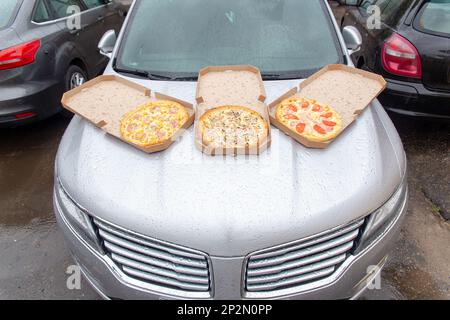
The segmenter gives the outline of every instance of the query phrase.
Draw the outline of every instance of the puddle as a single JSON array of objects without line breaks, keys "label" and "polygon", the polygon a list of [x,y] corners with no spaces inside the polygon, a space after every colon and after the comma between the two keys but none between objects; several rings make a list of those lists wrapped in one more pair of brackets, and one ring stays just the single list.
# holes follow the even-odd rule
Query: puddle
[{"label": "puddle", "polygon": [[0,130],[0,225],[7,226],[22,226],[33,222],[47,219],[53,215],[52,200],[54,160],[60,139],[69,120],[58,117],[53,118],[30,126]]},{"label": "puddle", "polygon": [[409,300],[421,300],[425,299],[429,300],[440,299],[449,299],[448,284],[447,289],[443,288],[440,288],[431,275],[425,271],[414,267],[401,267],[393,269],[390,268],[385,270],[385,275],[395,286],[398,291]]}]

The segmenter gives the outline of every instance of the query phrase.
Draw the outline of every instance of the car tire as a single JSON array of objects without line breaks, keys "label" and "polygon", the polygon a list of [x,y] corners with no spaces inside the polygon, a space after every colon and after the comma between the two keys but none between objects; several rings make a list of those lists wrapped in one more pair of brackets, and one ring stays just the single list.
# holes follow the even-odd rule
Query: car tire
[{"label": "car tire", "polygon": [[[87,81],[88,81],[88,77],[86,72],[82,69],[79,67],[75,65],[71,65],[68,69],[66,73],[66,75],[64,79],[64,91],[66,92],[71,90],[81,85]],[[65,109],[62,109],[61,114],[65,117],[72,117],[73,113]]]}]

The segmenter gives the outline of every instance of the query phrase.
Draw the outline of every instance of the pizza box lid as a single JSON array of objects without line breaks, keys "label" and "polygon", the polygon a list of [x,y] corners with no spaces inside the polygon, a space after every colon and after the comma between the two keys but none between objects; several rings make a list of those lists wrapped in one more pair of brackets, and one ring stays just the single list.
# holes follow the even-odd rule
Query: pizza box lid
[{"label": "pizza box lid", "polygon": [[[269,110],[270,120],[272,124],[298,142],[307,147],[312,148],[322,149],[326,148],[344,132],[385,88],[387,84],[383,77],[376,74],[340,64],[332,64],[325,67],[307,79],[300,83],[299,88],[293,88],[271,103],[269,105]],[[282,101],[292,97],[300,97],[312,99],[324,104],[328,105],[336,110],[341,114],[343,123],[341,132],[335,138],[325,142],[316,142],[308,139],[291,130],[276,119],[276,111],[277,107]]]},{"label": "pizza box lid", "polygon": [[238,104],[250,104],[256,101],[264,102],[266,99],[266,94],[260,71],[256,67],[249,65],[235,65],[231,66],[211,66],[204,68],[199,72],[196,95],[196,100],[198,104],[204,104],[215,106],[224,105],[233,103]]},{"label": "pizza box lid", "polygon": [[[199,150],[208,155],[216,156],[217,155],[257,155],[269,148],[271,143],[271,134],[269,113],[265,103],[266,95],[264,84],[259,69],[253,66],[247,65],[233,65],[229,66],[210,66],[203,69],[199,72],[196,94],[197,107],[196,111],[195,132],[195,144]],[[203,144],[202,135],[199,126],[199,120],[206,111],[226,105],[235,105],[247,107],[257,112],[264,118],[268,125],[269,132],[267,139],[255,148],[244,147],[240,148],[212,148]]]},{"label": "pizza box lid", "polygon": [[[116,75],[102,75],[64,94],[61,102],[64,108],[82,117],[107,133],[147,153],[153,153],[165,150],[171,146],[180,136],[187,129],[193,124],[195,117],[193,105],[173,97],[156,92],[152,94],[151,90],[145,87]],[[168,141],[145,148],[140,147],[125,140],[121,137],[120,128],[121,119],[129,112],[146,103],[158,100],[168,100],[180,103],[186,108],[190,116],[188,120],[182,128]]]}]

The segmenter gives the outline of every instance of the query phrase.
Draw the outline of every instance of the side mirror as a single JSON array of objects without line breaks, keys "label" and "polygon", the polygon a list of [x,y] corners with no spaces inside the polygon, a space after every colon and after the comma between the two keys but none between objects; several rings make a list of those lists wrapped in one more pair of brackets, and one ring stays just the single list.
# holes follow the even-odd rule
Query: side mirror
[{"label": "side mirror", "polygon": [[361,50],[362,44],[362,37],[358,29],[352,26],[345,26],[342,32],[344,40],[346,44],[349,55],[351,55]]},{"label": "side mirror", "polygon": [[116,34],[114,30],[109,30],[104,34],[99,42],[98,46],[98,50],[99,48],[101,54],[111,59],[112,55],[117,39],[117,38]]}]

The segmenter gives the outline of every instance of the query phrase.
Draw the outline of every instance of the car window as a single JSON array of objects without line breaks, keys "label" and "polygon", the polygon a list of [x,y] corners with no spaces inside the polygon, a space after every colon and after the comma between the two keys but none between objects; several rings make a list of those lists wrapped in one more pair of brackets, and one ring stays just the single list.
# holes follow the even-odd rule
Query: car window
[{"label": "car window", "polygon": [[250,64],[259,67],[263,73],[281,74],[286,78],[288,73],[306,73],[310,70],[316,70],[328,64],[342,61],[343,54],[337,40],[337,35],[323,1],[274,0],[170,0],[138,0],[126,28],[124,37],[119,50],[117,66],[123,69],[137,69],[166,74],[179,74],[196,76],[201,68],[210,65]]},{"label": "car window", "polygon": [[83,0],[87,8],[89,9],[104,5],[106,3],[102,0]]},{"label": "car window", "polygon": [[15,13],[17,8],[21,1],[17,0],[1,0],[0,3],[0,29],[2,29],[8,27]]},{"label": "car window", "polygon": [[384,23],[391,26],[395,26],[402,18],[411,5],[414,0],[382,0],[380,4],[381,13],[381,18]]},{"label": "car window", "polygon": [[68,15],[74,14],[70,7],[76,6],[81,9],[82,8],[81,3],[77,0],[48,0],[48,2],[54,13],[56,18],[60,18],[70,16]]},{"label": "car window", "polygon": [[374,4],[378,1],[380,0],[365,0],[361,3],[360,7],[362,7],[362,8],[367,10],[369,6],[375,5]]},{"label": "car window", "polygon": [[36,4],[32,20],[39,23],[48,21],[51,19],[50,16],[50,15],[45,3],[44,4],[44,0],[38,0]]},{"label": "car window", "polygon": [[438,0],[433,0],[427,2],[423,7],[420,12],[416,21],[419,28],[425,31],[445,35],[450,35],[450,1]]}]

